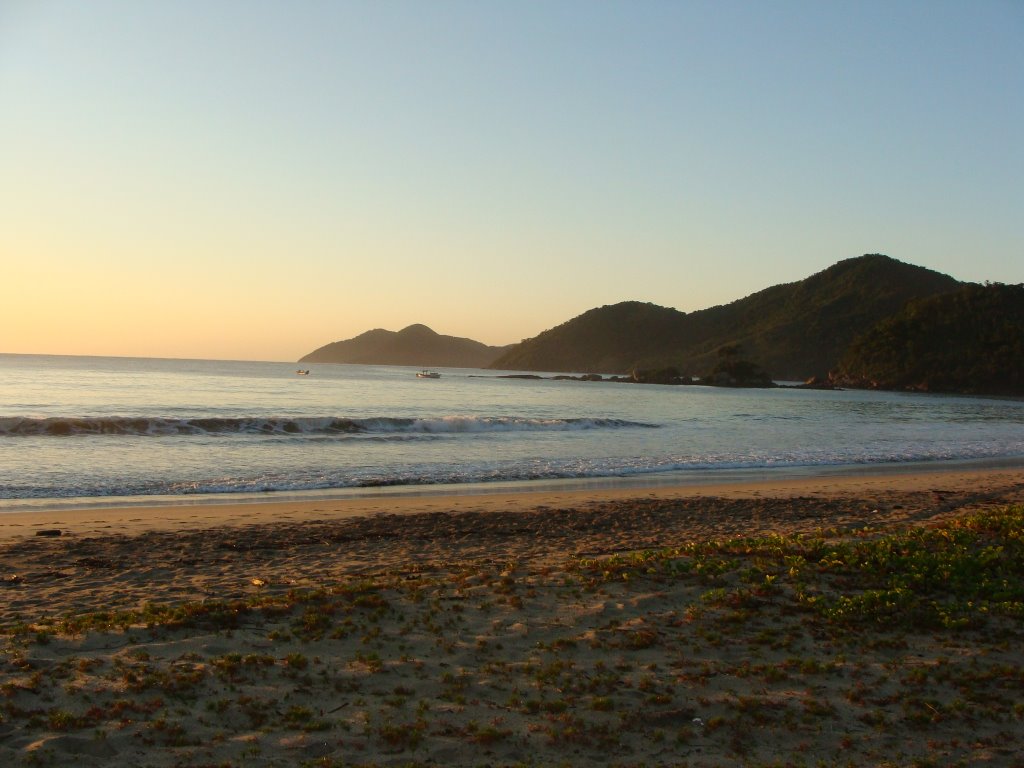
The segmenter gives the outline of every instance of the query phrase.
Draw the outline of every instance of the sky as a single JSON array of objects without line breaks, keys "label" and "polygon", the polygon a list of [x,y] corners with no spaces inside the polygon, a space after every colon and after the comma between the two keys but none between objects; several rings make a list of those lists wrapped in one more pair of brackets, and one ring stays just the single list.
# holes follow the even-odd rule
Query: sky
[{"label": "sky", "polygon": [[878,252],[969,281],[1024,282],[1024,0],[867,0],[863,2],[692,0],[331,1],[205,0],[0,0],[0,352],[294,361],[314,348],[376,328],[397,330],[414,323],[495,345],[519,342],[598,306],[634,299],[690,311],[726,303],[778,283],[800,280],[846,258]]}]

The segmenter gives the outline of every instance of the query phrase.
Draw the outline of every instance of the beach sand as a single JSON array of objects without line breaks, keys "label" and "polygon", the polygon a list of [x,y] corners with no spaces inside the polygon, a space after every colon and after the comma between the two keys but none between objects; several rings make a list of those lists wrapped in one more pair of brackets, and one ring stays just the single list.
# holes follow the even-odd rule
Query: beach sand
[{"label": "beach sand", "polygon": [[[945,526],[977,513],[1024,502],[1024,471],[1002,469],[778,480],[720,485],[70,510],[0,514],[0,764],[5,765],[473,765],[907,765],[1019,765],[1024,748],[1024,636],[1019,618],[994,617],[987,628],[833,627],[808,608],[798,567],[736,547],[693,549],[693,543],[758,536],[806,534],[827,541],[870,540],[902,530]],[[673,557],[634,556],[669,547]]]}]

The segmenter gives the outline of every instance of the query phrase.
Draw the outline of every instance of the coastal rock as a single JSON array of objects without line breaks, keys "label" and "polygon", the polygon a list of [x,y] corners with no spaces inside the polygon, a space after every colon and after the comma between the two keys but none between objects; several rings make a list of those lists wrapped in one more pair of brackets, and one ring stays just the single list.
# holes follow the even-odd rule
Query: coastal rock
[{"label": "coastal rock", "polygon": [[676,385],[687,384],[693,383],[690,377],[682,375],[676,367],[670,366],[656,369],[644,370],[634,368],[631,373],[631,380],[636,383]]},{"label": "coastal rock", "polygon": [[741,359],[737,357],[739,349],[738,345],[727,345],[719,350],[719,361],[712,371],[702,378],[700,383],[712,386],[739,388],[771,388],[776,386],[770,375],[758,364],[748,360]]},{"label": "coastal rock", "polygon": [[831,381],[831,379],[817,376],[812,376],[802,383],[794,386],[791,388],[803,389],[826,390],[833,390],[837,388],[836,384]]}]

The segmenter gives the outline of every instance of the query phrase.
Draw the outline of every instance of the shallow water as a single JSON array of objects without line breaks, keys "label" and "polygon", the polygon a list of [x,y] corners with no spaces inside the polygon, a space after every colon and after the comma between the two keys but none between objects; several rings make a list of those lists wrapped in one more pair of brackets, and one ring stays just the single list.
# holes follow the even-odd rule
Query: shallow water
[{"label": "shallow water", "polygon": [[771,472],[1024,457],[1024,403],[1014,400],[858,391],[746,390],[497,378],[497,372],[443,368],[440,380],[417,379],[413,367],[317,365],[309,376],[296,376],[294,364],[174,360],[0,355],[0,510],[29,500],[286,492],[442,484],[458,489],[470,484],[583,478],[710,477],[737,470]]}]

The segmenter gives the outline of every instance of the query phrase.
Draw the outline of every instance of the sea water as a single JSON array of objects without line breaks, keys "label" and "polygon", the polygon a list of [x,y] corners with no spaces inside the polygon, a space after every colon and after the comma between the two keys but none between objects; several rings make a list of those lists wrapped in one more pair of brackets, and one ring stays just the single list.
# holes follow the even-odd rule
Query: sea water
[{"label": "sea water", "polygon": [[543,482],[683,482],[791,472],[832,472],[969,461],[1018,461],[1024,458],[1024,403],[1018,400],[900,393],[787,389],[737,390],[703,387],[501,378],[504,372],[445,368],[440,379],[417,379],[413,367],[314,365],[309,376],[296,375],[295,364],[188,360],[0,355],[0,511],[37,508],[53,503],[182,500],[213,495],[222,499],[274,494],[349,493],[394,487],[417,493],[439,487],[451,491]]}]

